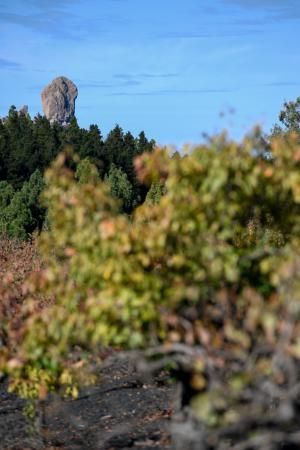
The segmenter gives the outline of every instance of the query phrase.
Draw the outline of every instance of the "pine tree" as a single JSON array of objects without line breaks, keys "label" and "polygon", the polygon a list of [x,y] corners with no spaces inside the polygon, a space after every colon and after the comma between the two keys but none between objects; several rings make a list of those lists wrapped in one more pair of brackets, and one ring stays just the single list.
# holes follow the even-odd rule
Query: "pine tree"
[{"label": "pine tree", "polygon": [[133,193],[132,185],[128,179],[127,174],[123,172],[121,168],[119,168],[112,164],[108,174],[105,178],[105,180],[110,187],[111,194],[116,198],[120,199],[121,207],[122,212],[130,213],[132,211]]},{"label": "pine tree", "polygon": [[8,133],[9,147],[7,157],[7,178],[16,188],[21,187],[24,180],[28,179],[31,173],[33,167],[36,163],[35,156],[32,152],[33,132],[32,121],[28,115],[19,115],[15,107],[13,106],[9,109],[9,114],[5,124],[6,129]]},{"label": "pine tree", "polygon": [[74,117],[73,117],[70,122],[69,126],[64,127],[61,136],[61,149],[63,150],[64,147],[68,144],[72,145],[73,148],[75,152],[81,156],[82,138],[82,131],[79,126],[76,118]]},{"label": "pine tree", "polygon": [[118,167],[122,166],[122,156],[124,148],[124,134],[122,128],[117,124],[114,129],[109,132],[105,141],[104,146],[104,159],[108,168],[113,163]]},{"label": "pine tree", "polygon": [[14,194],[14,190],[12,186],[6,181],[0,181],[0,214],[1,216],[1,211],[8,206],[11,201]]},{"label": "pine tree", "polygon": [[6,180],[7,178],[7,152],[9,151],[8,138],[8,134],[6,128],[3,123],[1,119],[0,120],[0,180]]},{"label": "pine tree", "polygon": [[34,140],[33,145],[33,149],[36,153],[37,158],[37,162],[33,168],[32,172],[38,168],[42,171],[47,167],[48,167],[53,160],[57,155],[59,151],[60,144],[59,135],[62,131],[61,127],[58,129],[50,124],[50,122],[45,116],[38,115],[34,118],[33,127],[33,136]]},{"label": "pine tree", "polygon": [[136,154],[136,144],[135,140],[133,136],[130,132],[127,132],[124,137],[124,146],[122,154],[122,158],[121,165],[123,169],[126,173],[131,183],[135,183],[136,181],[136,176],[133,161]]},{"label": "pine tree", "polygon": [[88,158],[84,158],[86,159],[81,160],[77,167],[75,174],[75,177],[80,184],[85,184],[89,183],[94,184],[98,183],[100,180],[99,174],[96,166],[92,163],[90,161]]},{"label": "pine tree", "polygon": [[[40,204],[39,198],[44,186],[43,178],[40,172],[37,169],[31,176],[28,182],[24,182],[22,188],[14,193],[6,207],[2,209],[1,220],[1,228],[8,236],[22,239],[26,239],[34,230],[41,229],[45,216],[45,209]],[[9,191],[8,186],[5,190]]]},{"label": "pine tree", "polygon": [[141,131],[136,141],[137,147],[137,156],[146,152],[150,152],[151,153],[154,149],[155,145],[155,141],[153,139],[149,141],[146,137],[145,132],[143,131]]},{"label": "pine tree", "polygon": [[97,125],[93,124],[89,128],[85,136],[84,142],[82,148],[81,155],[80,153],[81,158],[89,158],[92,163],[95,164],[101,174],[105,172],[104,159],[104,144],[100,129]]}]

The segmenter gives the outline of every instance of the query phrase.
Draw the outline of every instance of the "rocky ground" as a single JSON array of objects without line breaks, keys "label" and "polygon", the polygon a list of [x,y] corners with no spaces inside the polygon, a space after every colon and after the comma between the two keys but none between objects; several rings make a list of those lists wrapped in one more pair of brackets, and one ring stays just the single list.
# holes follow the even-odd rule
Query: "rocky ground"
[{"label": "rocky ground", "polygon": [[169,426],[175,387],[169,384],[166,376],[162,375],[153,379],[141,380],[139,376],[130,366],[128,362],[114,359],[102,372],[102,382],[98,385],[82,390],[77,400],[50,398],[46,401],[44,417],[38,433],[23,413],[24,402],[15,396],[7,393],[6,383],[2,382],[0,388],[0,450],[46,449],[51,450],[61,449],[68,450],[95,449],[99,450],[136,449],[142,450],[159,449],[171,449],[170,443]]}]

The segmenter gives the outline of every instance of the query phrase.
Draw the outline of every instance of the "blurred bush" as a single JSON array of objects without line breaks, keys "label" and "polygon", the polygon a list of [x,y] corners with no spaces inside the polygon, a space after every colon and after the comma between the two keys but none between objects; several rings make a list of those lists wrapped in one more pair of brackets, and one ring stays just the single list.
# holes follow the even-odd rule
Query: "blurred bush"
[{"label": "blurred bush", "polygon": [[211,139],[207,144],[191,148],[188,156],[170,158],[166,151],[158,149],[151,154],[142,155],[135,161],[137,174],[141,182],[164,187],[163,194],[144,203],[129,218],[119,213],[119,206],[110,194],[108,184],[98,181],[77,183],[66,161],[70,157],[61,154],[46,174],[47,184],[44,200],[49,216],[49,231],[42,233],[39,244],[46,268],[37,274],[30,284],[31,293],[54,297],[54,303],[36,311],[34,300],[28,299],[23,308],[23,325],[13,336],[15,344],[13,352],[1,356],[2,370],[10,375],[12,389],[25,396],[44,395],[47,390],[63,386],[75,396],[79,373],[84,373],[85,360],[72,360],[72,350],[78,346],[92,353],[100,345],[111,345],[131,349],[164,344],[165,349],[181,344],[195,350],[187,367],[181,369],[186,371],[191,394],[187,401],[195,414],[209,429],[223,430],[214,439],[238,435],[241,429],[253,439],[254,423],[291,424],[297,411],[300,351],[299,307],[300,283],[299,275],[300,221],[300,150],[297,135],[289,134],[271,139],[267,157],[260,147],[259,129],[240,143],[233,142],[224,135]]}]

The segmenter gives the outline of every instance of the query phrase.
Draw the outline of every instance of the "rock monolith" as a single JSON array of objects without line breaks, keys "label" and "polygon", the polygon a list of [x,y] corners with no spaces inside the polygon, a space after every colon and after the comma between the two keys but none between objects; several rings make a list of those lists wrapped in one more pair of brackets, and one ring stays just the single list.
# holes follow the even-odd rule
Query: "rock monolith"
[{"label": "rock monolith", "polygon": [[41,93],[42,103],[44,114],[51,123],[57,122],[62,125],[68,125],[75,114],[75,101],[78,94],[78,90],[75,84],[70,80],[63,76],[61,76],[54,79],[49,85],[45,87]]}]

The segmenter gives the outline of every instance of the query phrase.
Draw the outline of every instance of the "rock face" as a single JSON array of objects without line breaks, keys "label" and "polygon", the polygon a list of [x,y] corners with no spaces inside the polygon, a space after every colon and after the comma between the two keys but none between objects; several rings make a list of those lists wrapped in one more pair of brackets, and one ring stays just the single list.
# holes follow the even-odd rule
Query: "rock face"
[{"label": "rock face", "polygon": [[28,109],[28,105],[23,105],[18,112],[19,117],[21,115],[23,115],[27,116],[29,114]]},{"label": "rock face", "polygon": [[61,76],[54,79],[49,85],[45,87],[41,94],[43,110],[46,117],[51,123],[56,122],[60,123],[62,125],[68,125],[75,113],[75,101],[78,94],[78,90],[75,84],[70,80],[65,77]]}]

